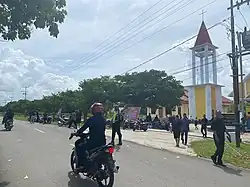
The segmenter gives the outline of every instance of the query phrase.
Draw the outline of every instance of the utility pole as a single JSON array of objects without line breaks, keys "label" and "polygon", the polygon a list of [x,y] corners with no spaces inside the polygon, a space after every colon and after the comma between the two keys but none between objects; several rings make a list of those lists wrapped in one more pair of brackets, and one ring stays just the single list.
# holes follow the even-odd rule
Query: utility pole
[{"label": "utility pole", "polygon": [[29,87],[25,86],[24,89],[26,90],[22,91],[22,93],[24,96],[24,100],[27,100],[27,91],[28,93],[27,88]]},{"label": "utility pole", "polygon": [[[236,52],[235,35],[235,29],[234,25],[235,25],[234,21],[234,17],[233,0],[230,0],[230,5],[231,5],[230,9],[231,13],[231,38],[232,52],[231,57],[232,61],[233,83],[234,103],[235,119],[236,124],[240,123],[239,104],[239,88],[238,69],[238,60],[236,56]],[[236,147],[240,147],[240,132],[238,132],[238,130],[237,125],[236,125],[235,130],[236,143]]]},{"label": "utility pole", "polygon": [[237,36],[238,43],[239,55],[240,70],[241,86],[241,104],[242,108],[241,109],[243,116],[245,116],[246,107],[245,106],[245,89],[243,79],[244,74],[243,73],[243,66],[242,51],[242,33],[240,32],[236,32]]},{"label": "utility pole", "polygon": [[[249,5],[250,0],[245,0],[237,1],[235,5],[234,6],[233,0],[230,0],[230,6],[228,9],[231,13],[231,35],[232,53],[228,56],[230,56],[232,62],[233,80],[233,86],[234,100],[235,118],[236,122],[235,131],[236,143],[236,147],[240,147],[241,138],[240,137],[240,125],[239,127],[240,122],[239,103],[239,83],[238,64],[238,59],[239,55],[238,54],[238,49],[236,52],[235,36],[235,32],[234,13],[234,8],[240,9],[239,8],[240,6],[246,3]],[[241,48],[241,46],[238,47]]]}]

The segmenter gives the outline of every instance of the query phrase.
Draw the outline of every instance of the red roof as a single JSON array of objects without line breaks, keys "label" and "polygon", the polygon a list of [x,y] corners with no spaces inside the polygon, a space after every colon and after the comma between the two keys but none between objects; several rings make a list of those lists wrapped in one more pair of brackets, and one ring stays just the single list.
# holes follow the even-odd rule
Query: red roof
[{"label": "red roof", "polygon": [[194,47],[205,44],[211,44],[212,46],[212,42],[210,38],[209,34],[205,25],[204,21],[203,21],[200,28],[196,41]]},{"label": "red roof", "polygon": [[222,103],[226,103],[231,104],[233,101],[223,96],[222,97]]}]

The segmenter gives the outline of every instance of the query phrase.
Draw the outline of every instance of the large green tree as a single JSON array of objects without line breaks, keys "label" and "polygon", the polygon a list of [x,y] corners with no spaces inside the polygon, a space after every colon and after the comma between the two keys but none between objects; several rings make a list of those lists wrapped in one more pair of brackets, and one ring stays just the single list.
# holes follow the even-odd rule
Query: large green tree
[{"label": "large green tree", "polygon": [[119,84],[112,78],[108,76],[103,76],[103,77],[91,79],[83,80],[85,81],[80,82],[79,86],[80,88],[79,94],[81,94],[84,99],[82,103],[82,109],[85,115],[84,116],[86,117],[90,107],[94,102],[100,102],[104,103],[105,107],[108,109],[112,107],[112,103],[120,100],[119,89]]},{"label": "large green tree", "polygon": [[116,80],[121,83],[121,88],[123,95],[123,99],[125,103],[133,104],[139,106],[148,106],[154,108],[162,106],[169,108],[167,109],[171,109],[175,106],[180,104],[180,98],[184,92],[183,86],[181,85],[181,81],[177,81],[173,76],[168,76],[165,71],[151,70],[149,71],[139,72],[135,72],[131,74],[121,75],[115,77]]},{"label": "large green tree", "polygon": [[58,23],[63,23],[67,12],[65,8],[66,6],[66,0],[0,0],[0,34],[4,40],[11,40],[13,41],[17,39],[29,39],[34,28],[39,29],[43,29],[47,28],[51,36],[57,37],[59,33]]}]

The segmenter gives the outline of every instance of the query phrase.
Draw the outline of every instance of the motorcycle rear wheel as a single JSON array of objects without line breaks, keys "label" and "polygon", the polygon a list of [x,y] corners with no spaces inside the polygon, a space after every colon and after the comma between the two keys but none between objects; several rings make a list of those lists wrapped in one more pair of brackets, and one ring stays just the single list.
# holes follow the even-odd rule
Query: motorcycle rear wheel
[{"label": "motorcycle rear wheel", "polygon": [[108,165],[104,166],[108,169],[105,170],[109,173],[108,174],[109,181],[107,185],[102,183],[103,182],[99,180],[101,179],[97,179],[97,184],[98,182],[99,187],[113,187],[114,183],[114,172]]}]

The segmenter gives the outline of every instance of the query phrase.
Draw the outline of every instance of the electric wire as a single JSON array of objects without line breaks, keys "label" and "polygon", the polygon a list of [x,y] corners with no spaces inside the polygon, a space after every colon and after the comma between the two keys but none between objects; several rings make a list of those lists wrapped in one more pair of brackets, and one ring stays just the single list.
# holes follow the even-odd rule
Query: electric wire
[{"label": "electric wire", "polygon": [[[181,18],[162,28],[151,34],[146,36],[138,41],[128,46],[117,53],[114,54],[106,58],[107,59],[112,58],[112,57],[122,53],[124,51],[132,47],[137,44],[141,43],[143,41],[151,38],[155,35],[169,28],[175,24],[191,16],[197,12],[201,10],[215,2],[217,1],[215,0],[211,2],[198,9],[197,9],[189,14],[188,14]],[[89,63],[86,63],[82,64],[76,67],[72,70],[73,72],[78,69],[83,67],[84,66],[88,64]],[[88,66],[87,68],[82,71],[85,71],[90,68]]]},{"label": "electric wire", "polygon": [[[121,74],[124,74],[129,73],[129,72],[134,70],[158,58],[173,50],[178,47],[191,40],[198,36],[198,34],[195,35],[189,38],[174,46],[158,54],[153,57],[152,57],[147,60],[143,62],[138,65],[134,66],[136,67],[131,68],[123,73]],[[216,23],[207,29],[208,30],[209,30],[219,25],[227,20],[231,18],[231,17],[227,18],[226,18],[221,21],[217,23]]]},{"label": "electric wire", "polygon": [[[186,2],[180,6],[175,9],[171,12],[163,17],[162,19],[157,21],[157,22],[147,26],[147,23],[148,24],[152,22],[155,19],[161,16],[159,15],[156,17],[147,22],[132,32],[133,35],[129,36],[129,35],[119,39],[120,40],[115,41],[115,43],[112,43],[105,47],[102,51],[98,51],[98,54],[93,56],[93,55],[82,64],[79,66],[82,66],[94,61],[98,59],[104,55],[128,41],[132,39],[136,36],[142,33],[140,30],[141,29],[145,30],[144,31],[149,28],[162,21],[168,17],[183,9],[184,8],[194,1],[196,0],[187,0],[190,1],[186,4],[185,4]],[[167,11],[167,10],[171,10],[172,7],[168,9],[163,12],[166,13]],[[146,26],[148,27],[144,28],[142,27]],[[74,68],[76,69],[80,68],[78,67]],[[140,22],[139,26],[141,24]],[[175,6],[178,4],[174,5]],[[79,61],[82,62],[84,61]],[[130,32],[129,34],[131,34]],[[139,32],[136,32],[137,31]],[[129,38],[126,38],[127,37]]]}]

